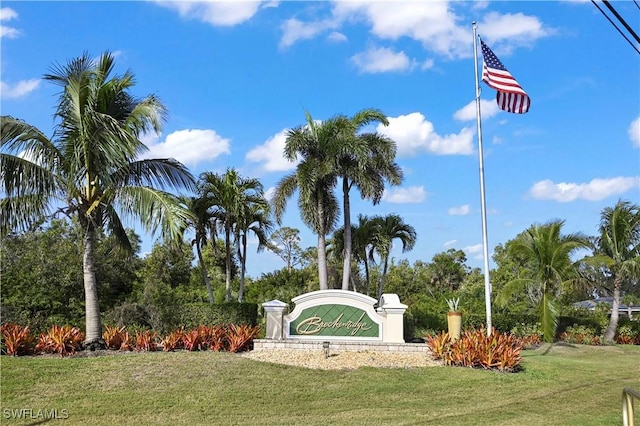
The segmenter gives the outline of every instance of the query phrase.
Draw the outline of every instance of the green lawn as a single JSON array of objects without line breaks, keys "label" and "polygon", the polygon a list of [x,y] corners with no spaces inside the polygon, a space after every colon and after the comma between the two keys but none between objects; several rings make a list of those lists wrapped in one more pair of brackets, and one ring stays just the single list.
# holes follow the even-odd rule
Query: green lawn
[{"label": "green lawn", "polygon": [[[379,425],[621,425],[621,394],[624,387],[640,388],[640,346],[593,347],[562,344],[524,352],[523,372],[511,374],[451,367],[404,369],[363,368],[350,371],[325,371],[256,362],[235,354],[210,352],[142,353],[84,358],[28,357],[1,357],[1,401],[0,424],[37,424],[43,418],[7,419],[24,408],[28,417],[38,417],[38,410],[57,410],[58,417],[68,417],[63,420],[50,420],[44,424],[85,425],[138,425],[161,424],[182,425],[233,424],[252,425],[334,425],[356,424]],[[640,402],[636,402],[636,421],[640,422]]]}]

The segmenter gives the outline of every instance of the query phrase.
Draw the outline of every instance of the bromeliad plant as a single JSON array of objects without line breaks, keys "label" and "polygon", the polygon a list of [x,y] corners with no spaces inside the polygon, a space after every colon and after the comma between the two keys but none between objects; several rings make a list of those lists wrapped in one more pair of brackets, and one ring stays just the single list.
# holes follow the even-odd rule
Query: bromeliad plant
[{"label": "bromeliad plant", "polygon": [[227,337],[229,346],[228,350],[232,352],[240,352],[248,350],[250,342],[258,335],[260,328],[257,326],[229,324],[227,331]]},{"label": "bromeliad plant", "polygon": [[52,353],[56,353],[61,356],[70,355],[83,348],[83,342],[85,339],[85,335],[79,328],[69,326],[71,325],[61,326],[53,325],[46,334],[41,334],[35,349],[36,352]]},{"label": "bromeliad plant", "polygon": [[510,334],[501,333],[492,329],[490,337],[482,326],[480,329],[468,330],[463,333],[461,338],[454,341],[444,332],[440,335],[432,336],[427,336],[427,343],[436,359],[442,359],[445,365],[451,365],[496,370],[504,372],[511,372],[518,371],[521,360],[522,343],[518,338]]},{"label": "bromeliad plant", "polygon": [[135,342],[136,340],[135,346],[136,350],[141,351],[157,351],[156,337],[157,339],[157,333],[149,330],[141,330],[136,333]]},{"label": "bromeliad plant", "polygon": [[33,351],[36,339],[34,335],[30,331],[29,326],[21,327],[20,325],[13,323],[5,323],[0,328],[0,333],[2,337],[3,349],[9,355],[17,356],[30,354]]}]

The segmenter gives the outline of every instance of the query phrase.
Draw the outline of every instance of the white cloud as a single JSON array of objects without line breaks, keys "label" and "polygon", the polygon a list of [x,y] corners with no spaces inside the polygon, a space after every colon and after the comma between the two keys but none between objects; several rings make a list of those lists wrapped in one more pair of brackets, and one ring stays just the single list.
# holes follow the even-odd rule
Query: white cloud
[{"label": "white cloud", "polygon": [[477,260],[483,260],[484,258],[484,249],[482,244],[475,244],[477,245],[473,245],[465,247],[462,250],[469,255],[472,259]]},{"label": "white cloud", "polygon": [[276,187],[271,186],[273,187],[269,187],[264,193],[265,199],[271,203],[274,193],[275,195]]},{"label": "white cloud", "polygon": [[528,192],[528,195],[535,199],[544,200],[551,200],[561,202],[568,202],[580,199],[591,201],[595,201],[604,199],[610,196],[621,194],[633,188],[640,188],[640,177],[617,177],[606,179],[596,178],[587,183],[555,183],[550,180],[545,180],[535,183]]},{"label": "white cloud", "polygon": [[392,203],[420,203],[426,199],[427,194],[423,186],[411,186],[413,187],[401,188],[395,188],[391,190],[385,190],[383,194],[382,200]]},{"label": "white cloud", "polygon": [[168,135],[164,142],[158,142],[157,138],[147,135],[143,139],[149,150],[144,156],[144,158],[174,158],[185,165],[193,165],[214,159],[221,155],[230,153],[230,140],[220,136],[213,130],[188,129],[174,132]]},{"label": "white cloud", "polygon": [[450,240],[444,243],[443,246],[444,247],[450,247],[456,244],[457,242],[457,240],[453,239],[455,240]]},{"label": "white cloud", "polygon": [[[461,121],[469,121],[477,119],[476,112],[476,102],[477,101],[473,100],[462,108],[458,110],[454,113],[454,119]],[[481,113],[481,118],[489,118],[496,115],[500,110],[495,100],[487,100],[481,99],[480,103]]]},{"label": "white cloud", "polygon": [[640,148],[640,116],[634,120],[630,125],[628,129],[628,134],[633,146],[637,148]]},{"label": "white cloud", "polygon": [[[455,12],[458,7],[468,10],[468,2],[463,6],[459,6],[464,2],[444,1],[403,2],[360,0],[361,1],[332,1],[331,17],[307,22],[296,19],[288,20],[283,27],[283,35],[280,42],[280,47],[287,47],[300,40],[313,38],[327,31],[337,30],[346,23],[364,23],[370,27],[370,33],[377,39],[394,41],[404,37],[420,42],[426,50],[448,58],[467,58],[473,55],[469,40],[468,18]],[[543,25],[537,17],[525,15],[521,13],[503,15],[493,12],[485,15],[481,23],[483,34],[490,41],[500,41],[499,51],[512,50],[514,46],[522,45],[529,46],[538,39],[553,34],[553,30]],[[473,2],[472,8],[479,17],[488,2]],[[431,64],[427,61],[422,65],[423,69],[431,68]]]},{"label": "white cloud", "polygon": [[254,148],[247,153],[245,159],[251,162],[264,162],[263,169],[267,171],[286,171],[295,168],[297,162],[289,162],[283,155],[288,129],[284,129],[267,140],[265,143]]},{"label": "white cloud", "polygon": [[465,253],[473,254],[482,253],[483,251],[483,245],[481,244],[475,244],[477,245],[468,246],[463,248],[463,251],[467,252]]},{"label": "white cloud", "polygon": [[483,20],[477,24],[482,30],[482,36],[483,40],[490,44],[492,50],[496,53],[510,53],[515,45],[524,46],[531,46],[536,40],[553,34],[555,30],[543,26],[542,22],[536,16],[527,16],[522,13],[508,14],[500,14],[496,12],[490,12],[485,15]]},{"label": "white cloud", "polygon": [[182,18],[197,19],[215,26],[232,26],[237,25],[249,20],[258,12],[260,8],[273,7],[278,4],[275,2],[268,2],[263,4],[259,1],[218,1],[214,0],[204,1],[174,1],[156,0],[155,3],[163,7],[176,10]]},{"label": "white cloud", "polygon": [[468,128],[464,128],[457,134],[451,134],[442,136],[435,133],[433,124],[427,120],[421,113],[415,112],[407,115],[403,115],[396,117],[389,117],[389,126],[378,125],[376,129],[379,133],[387,136],[396,141],[399,156],[410,156],[422,151],[440,155],[466,155],[474,153],[473,142],[474,129]]},{"label": "white cloud", "polygon": [[0,82],[0,97],[4,99],[15,99],[24,96],[37,89],[41,81],[40,79],[32,79],[20,81],[13,85],[8,84],[4,82]]},{"label": "white cloud", "polygon": [[338,27],[338,23],[332,20],[327,20],[311,22],[304,22],[294,18],[285,21],[281,26],[283,33],[283,35],[279,43],[279,48],[287,48],[300,40],[311,39],[328,30],[332,30]]},{"label": "white cloud", "polygon": [[[4,25],[0,25],[0,38],[14,38],[18,37],[21,33],[21,31],[15,28]],[[9,21],[18,17],[18,14],[12,8],[4,7],[0,9],[0,22]]]},{"label": "white cloud", "polygon": [[371,33],[380,39],[396,40],[402,37],[408,37],[421,42],[426,49],[451,57],[460,56],[470,56],[468,29],[458,26],[456,22],[461,19],[453,12],[449,2],[375,2],[363,1],[334,2],[334,16],[346,20],[363,20],[371,26]]},{"label": "white cloud", "polygon": [[470,206],[468,204],[464,205],[455,207],[452,207],[448,209],[448,214],[451,215],[463,215],[461,216],[468,215],[470,212]]},{"label": "white cloud", "polygon": [[395,71],[403,71],[412,68],[414,62],[403,52],[396,52],[388,48],[369,48],[368,50],[356,54],[351,57],[351,61],[355,64],[359,71],[363,73],[379,73]]},{"label": "white cloud", "polygon": [[345,42],[347,41],[347,37],[345,34],[335,31],[333,31],[328,35],[327,39],[332,42]]}]

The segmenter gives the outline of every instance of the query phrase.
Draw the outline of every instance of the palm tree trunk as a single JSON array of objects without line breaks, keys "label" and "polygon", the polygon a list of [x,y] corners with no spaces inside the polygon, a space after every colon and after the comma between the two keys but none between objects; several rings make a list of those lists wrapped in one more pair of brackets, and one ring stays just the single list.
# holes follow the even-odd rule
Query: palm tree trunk
[{"label": "palm tree trunk", "polygon": [[344,177],[343,180],[343,198],[344,220],[344,258],[343,267],[342,290],[348,290],[349,286],[351,267],[352,242],[351,233],[350,211],[349,188],[348,178]]},{"label": "palm tree trunk", "polygon": [[210,304],[214,304],[214,298],[210,280],[203,257],[200,245],[197,243],[195,243],[199,262],[201,271],[202,277],[207,289]]},{"label": "palm tree trunk", "polygon": [[318,232],[318,244],[317,248],[318,254],[318,264],[319,284],[320,290],[328,290],[328,284],[327,262],[326,251],[326,240],[324,220],[325,220],[324,213],[324,207],[321,201],[318,201],[317,205],[318,211],[318,220],[321,228]]},{"label": "palm tree trunk", "polygon": [[85,340],[84,344],[92,349],[103,349],[105,346],[102,337],[102,332],[98,294],[94,260],[95,244],[95,227],[89,223],[85,228],[83,260],[83,275],[85,294],[85,309],[86,321]]},{"label": "palm tree trunk", "polygon": [[225,225],[225,246],[226,254],[225,283],[226,287],[225,300],[226,302],[230,302],[232,298],[231,295],[231,244],[230,237],[231,231],[230,226],[227,222]]},{"label": "palm tree trunk", "polygon": [[387,254],[384,258],[383,269],[378,294],[378,303],[382,302],[381,301],[382,294],[384,293],[384,289],[385,285],[387,272],[388,268],[388,260],[389,256]]},{"label": "palm tree trunk", "polygon": [[238,294],[238,302],[241,303],[243,302],[245,280],[246,262],[246,254],[247,246],[246,235],[241,235],[242,243],[242,253],[240,253],[240,247],[238,247],[238,253],[241,263],[241,272],[239,289]]},{"label": "palm tree trunk", "polygon": [[613,297],[612,310],[608,326],[605,332],[604,337],[606,343],[614,343],[616,334],[619,317],[620,295],[621,280],[617,274],[614,278],[614,286]]},{"label": "palm tree trunk", "polygon": [[365,273],[366,285],[366,295],[369,296],[370,294],[371,287],[370,282],[370,277],[369,264],[367,258],[366,253],[365,251],[364,262]]},{"label": "palm tree trunk", "polygon": [[326,242],[325,235],[319,232],[318,237],[318,248],[317,246],[318,254],[318,264],[319,282],[320,290],[327,290],[328,288],[327,260],[326,257]]}]

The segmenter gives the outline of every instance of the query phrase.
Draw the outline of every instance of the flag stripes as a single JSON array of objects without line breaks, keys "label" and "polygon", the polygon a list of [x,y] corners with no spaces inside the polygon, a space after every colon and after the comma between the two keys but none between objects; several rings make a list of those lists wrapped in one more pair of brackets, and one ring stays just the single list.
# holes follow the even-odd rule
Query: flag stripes
[{"label": "flag stripes", "polygon": [[497,103],[500,109],[509,112],[522,114],[528,112],[530,105],[530,99],[528,95],[489,47],[480,39],[483,58],[483,64],[482,81],[497,91],[496,98]]}]

